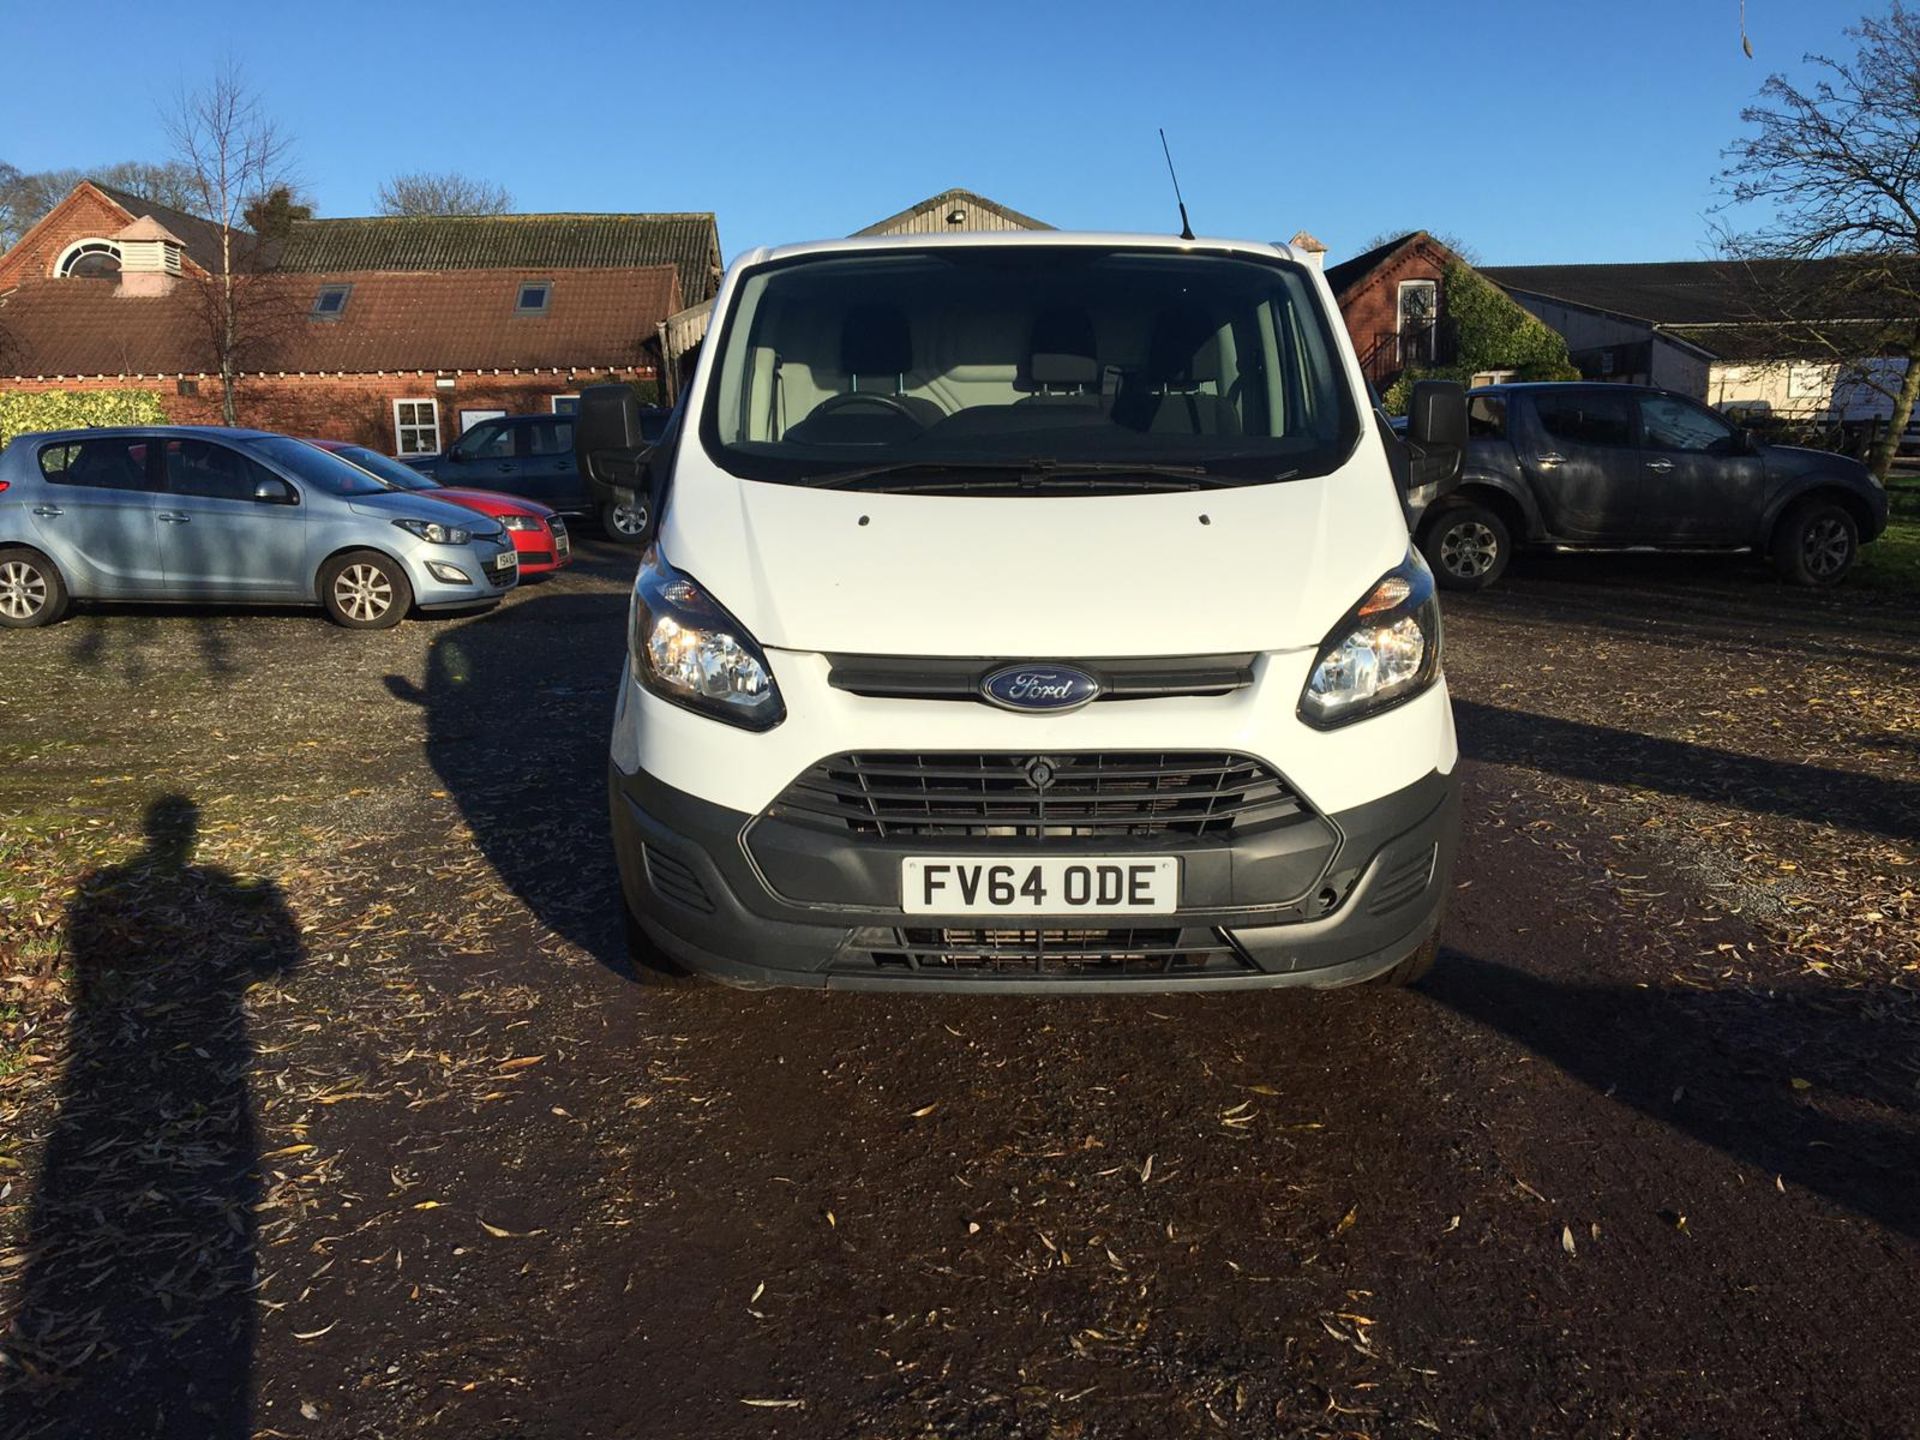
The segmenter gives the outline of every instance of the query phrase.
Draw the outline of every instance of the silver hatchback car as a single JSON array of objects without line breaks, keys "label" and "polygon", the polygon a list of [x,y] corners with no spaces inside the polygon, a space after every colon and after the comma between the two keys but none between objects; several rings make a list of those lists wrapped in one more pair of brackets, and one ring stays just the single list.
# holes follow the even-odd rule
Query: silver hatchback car
[{"label": "silver hatchback car", "polygon": [[518,561],[510,538],[495,520],[466,509],[395,489],[315,446],[278,434],[211,427],[139,427],[22,434],[0,451],[0,627],[23,628],[56,621],[71,599],[320,605],[339,625],[365,629],[392,626],[410,611],[456,611],[492,605],[518,581]]}]

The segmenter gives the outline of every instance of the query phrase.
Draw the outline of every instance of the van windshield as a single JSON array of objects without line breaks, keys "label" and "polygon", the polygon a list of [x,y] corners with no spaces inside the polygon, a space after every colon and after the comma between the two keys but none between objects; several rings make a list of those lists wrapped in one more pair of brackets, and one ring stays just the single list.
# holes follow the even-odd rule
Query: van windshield
[{"label": "van windshield", "polygon": [[717,464],[747,479],[921,491],[992,489],[1101,491],[1267,482],[1325,473],[1341,463],[1358,439],[1359,423],[1323,308],[1306,273],[1295,265],[1224,254],[1038,245],[889,251],[807,257],[750,270],[740,279],[702,422],[702,439]]}]

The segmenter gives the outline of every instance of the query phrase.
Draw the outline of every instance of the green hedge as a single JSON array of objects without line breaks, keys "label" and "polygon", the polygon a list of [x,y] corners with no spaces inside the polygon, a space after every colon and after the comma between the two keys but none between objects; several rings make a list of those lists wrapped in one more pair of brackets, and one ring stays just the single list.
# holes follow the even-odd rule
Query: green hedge
[{"label": "green hedge", "polygon": [[1565,340],[1482,275],[1461,262],[1448,265],[1444,280],[1445,309],[1457,335],[1457,359],[1451,366],[1409,367],[1382,398],[1389,414],[1405,414],[1413,381],[1425,378],[1453,379],[1467,385],[1477,373],[1513,369],[1518,380],[1578,380],[1581,375],[1571,362]]},{"label": "green hedge", "polygon": [[77,428],[158,424],[166,423],[167,417],[157,392],[144,390],[103,390],[67,392],[0,392],[0,446],[20,433]]}]

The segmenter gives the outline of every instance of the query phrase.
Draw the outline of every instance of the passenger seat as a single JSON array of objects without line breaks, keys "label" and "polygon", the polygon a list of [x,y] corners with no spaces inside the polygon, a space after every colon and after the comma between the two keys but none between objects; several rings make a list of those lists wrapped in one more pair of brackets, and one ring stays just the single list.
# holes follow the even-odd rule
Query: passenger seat
[{"label": "passenger seat", "polygon": [[1036,317],[1029,346],[1028,379],[1033,391],[1016,403],[1023,405],[1046,404],[1097,407],[1101,397],[1100,374],[1091,319],[1083,310],[1062,308],[1043,312]]},{"label": "passenger seat", "polygon": [[1156,317],[1150,336],[1146,364],[1128,377],[1115,401],[1114,418],[1117,423],[1145,433],[1180,435],[1239,435],[1239,420],[1228,399],[1203,387],[1221,378],[1216,328],[1203,312],[1193,309],[1165,310]]}]

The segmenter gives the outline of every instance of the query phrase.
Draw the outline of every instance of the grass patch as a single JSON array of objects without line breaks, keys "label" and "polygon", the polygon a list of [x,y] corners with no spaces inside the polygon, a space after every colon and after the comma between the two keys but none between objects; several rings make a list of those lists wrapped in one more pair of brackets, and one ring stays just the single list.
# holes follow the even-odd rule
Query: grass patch
[{"label": "grass patch", "polygon": [[1858,566],[1853,578],[1858,583],[1882,590],[1899,590],[1920,593],[1920,515],[1892,518],[1885,532],[1876,540],[1862,547]]}]

